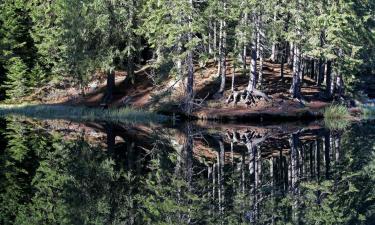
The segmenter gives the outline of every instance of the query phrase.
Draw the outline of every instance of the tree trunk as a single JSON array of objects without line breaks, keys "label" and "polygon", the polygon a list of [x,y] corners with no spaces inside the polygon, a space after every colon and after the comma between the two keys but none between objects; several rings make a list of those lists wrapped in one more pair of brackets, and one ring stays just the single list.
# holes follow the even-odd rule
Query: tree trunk
[{"label": "tree trunk", "polygon": [[283,48],[281,52],[281,61],[280,76],[283,81],[284,79],[284,68],[285,54],[287,49],[285,47],[287,46],[285,45],[282,46]]},{"label": "tree trunk", "polygon": [[272,63],[276,62],[276,53],[277,55],[276,50],[277,46],[275,42],[272,44],[272,48],[271,52],[272,50],[271,55],[271,59],[270,57],[271,62],[274,62]]},{"label": "tree trunk", "polygon": [[[242,65],[243,69],[242,67],[243,71],[243,74],[246,75],[247,63],[246,65],[247,61],[246,63],[247,55],[247,45],[245,40],[244,40],[246,36],[246,29],[243,33],[244,37],[243,38],[243,45],[242,58],[243,62],[242,63],[243,67]],[[243,23],[244,27],[246,27],[248,18],[248,16],[247,12],[245,13],[244,14]]]},{"label": "tree trunk", "polygon": [[[318,86],[321,86],[322,83],[324,78],[324,62],[321,56],[319,59],[319,67],[318,82]],[[324,40],[325,32],[322,30],[320,33],[320,48],[323,48],[324,44]]]},{"label": "tree trunk", "polygon": [[263,53],[263,43],[262,39],[263,39],[262,27],[262,23],[261,16],[259,16],[258,21],[258,33],[257,31],[258,38],[257,38],[259,63],[259,72],[258,87],[261,87],[263,80],[263,66],[264,62]]},{"label": "tree trunk", "polygon": [[343,74],[339,73],[336,78],[336,87],[337,93],[339,98],[343,97],[344,93],[344,82],[342,76],[342,75]]},{"label": "tree trunk", "polygon": [[321,86],[322,82],[323,84],[324,74],[324,70],[325,66],[324,62],[322,58],[319,58],[319,64],[318,68],[319,66],[318,70],[319,68],[318,75],[318,79],[317,77],[318,83],[317,82],[318,86]]},{"label": "tree trunk", "polygon": [[233,63],[232,77],[231,90],[233,93],[234,91],[235,76],[236,64],[237,63]]},{"label": "tree trunk", "polygon": [[111,100],[113,96],[113,92],[115,87],[115,73],[113,69],[108,69],[107,72],[107,88],[106,95],[105,95],[103,100],[103,104],[107,105]]},{"label": "tree trunk", "polygon": [[[220,46],[219,53],[220,51],[219,60],[219,67],[220,67],[219,71],[219,75],[221,79],[220,87],[218,92],[219,94],[223,94],[225,90],[226,78],[226,22],[223,18],[220,22]],[[225,1],[223,2],[224,12],[226,12],[226,3]]]},{"label": "tree trunk", "polygon": [[332,84],[331,86],[332,78],[332,63],[329,59],[326,64],[326,94],[327,98],[332,98]]},{"label": "tree trunk", "polygon": [[[276,50],[277,46],[276,41],[273,41],[272,45],[271,56],[270,60],[274,63],[276,60]],[[276,13],[278,12],[275,10],[273,18],[274,22],[275,23],[276,23],[277,17]]]},{"label": "tree trunk", "polygon": [[211,55],[212,55],[213,52],[212,47],[212,32],[211,32],[213,27],[211,21],[209,21],[209,25],[208,38],[208,54]]},{"label": "tree trunk", "polygon": [[295,50],[294,48],[294,44],[291,42],[290,41],[289,50],[288,65],[290,66],[294,66],[294,57],[295,59],[294,54]]},{"label": "tree trunk", "polygon": [[294,47],[293,60],[293,78],[292,85],[290,89],[293,99],[294,98],[300,99],[301,97],[301,82],[300,78],[301,68],[301,54],[298,46],[295,45]]},{"label": "tree trunk", "polygon": [[[221,55],[222,53],[221,59],[222,57],[221,66],[221,82],[220,86],[219,93],[223,93],[225,91],[226,77],[226,31],[224,30],[223,32],[222,51]],[[225,21],[224,23],[224,28],[225,26]]]},{"label": "tree trunk", "polygon": [[[187,56],[187,61],[186,59],[188,69],[187,74],[187,84],[186,93],[185,112],[189,115],[190,115],[193,109],[193,101],[192,103],[194,96],[193,92],[194,80],[194,74],[193,55],[193,50],[189,48]],[[189,21],[189,27],[190,29],[187,36],[188,36],[188,42],[191,42],[192,38],[192,19],[190,16]],[[193,0],[190,0],[190,4],[192,8],[193,6]]]},{"label": "tree trunk", "polygon": [[[132,51],[132,47],[134,47],[134,35],[132,31],[128,32],[128,46],[129,46],[127,54],[127,72],[128,78],[129,76],[133,85],[134,83],[134,52]],[[128,9],[129,17],[129,24],[131,24],[131,30],[135,29],[134,28],[134,15],[133,11],[134,7],[134,2],[132,1],[129,2],[132,4]]]},{"label": "tree trunk", "polygon": [[214,24],[213,39],[213,44],[214,58],[216,62],[217,59],[217,55],[216,57],[217,51],[217,23],[215,20]]},{"label": "tree trunk", "polygon": [[309,73],[311,78],[315,81],[316,80],[315,73],[315,61],[313,58],[310,63],[310,69]]},{"label": "tree trunk", "polygon": [[[252,40],[251,59],[250,78],[248,86],[248,90],[250,90],[255,89],[257,82],[257,42],[257,30],[254,30],[252,36]],[[256,24],[257,22],[256,16],[255,15],[253,16],[254,20],[253,22]],[[255,28],[259,27],[256,25]]]}]

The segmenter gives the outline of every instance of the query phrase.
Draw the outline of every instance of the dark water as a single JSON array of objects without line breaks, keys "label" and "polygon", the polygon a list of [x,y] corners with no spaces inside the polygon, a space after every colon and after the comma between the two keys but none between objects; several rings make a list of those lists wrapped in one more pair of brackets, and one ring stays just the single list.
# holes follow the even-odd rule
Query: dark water
[{"label": "dark water", "polygon": [[319,122],[307,125],[285,124],[262,126],[239,124],[183,124],[174,126],[77,123],[66,121],[40,121],[25,119],[6,118],[0,120],[0,224],[186,224],[375,224],[375,122],[353,124],[342,132],[325,129]]}]

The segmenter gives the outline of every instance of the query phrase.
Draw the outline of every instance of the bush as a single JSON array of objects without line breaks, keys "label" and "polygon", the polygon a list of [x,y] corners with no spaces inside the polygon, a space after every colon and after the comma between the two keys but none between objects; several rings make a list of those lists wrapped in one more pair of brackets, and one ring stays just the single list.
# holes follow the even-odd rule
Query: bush
[{"label": "bush", "polygon": [[327,107],[324,112],[324,118],[327,119],[333,120],[334,119],[346,119],[350,118],[350,114],[349,111],[346,106],[340,105],[332,105],[328,107]]},{"label": "bush", "polygon": [[325,126],[330,129],[333,130],[342,130],[346,128],[350,124],[349,117],[350,119],[350,114],[346,106],[340,105],[332,105],[328,107],[327,107],[324,112],[324,118]]}]

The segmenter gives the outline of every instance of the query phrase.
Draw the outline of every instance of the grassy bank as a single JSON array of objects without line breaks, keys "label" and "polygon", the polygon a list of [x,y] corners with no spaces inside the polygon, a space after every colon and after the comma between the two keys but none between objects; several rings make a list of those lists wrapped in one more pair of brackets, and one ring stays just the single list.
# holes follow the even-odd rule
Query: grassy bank
[{"label": "grassy bank", "polygon": [[351,116],[349,111],[348,108],[342,105],[332,105],[328,107],[327,107],[324,112],[324,118],[325,126],[330,129],[335,130],[342,130],[346,128],[350,124],[350,120]]},{"label": "grassy bank", "polygon": [[13,115],[23,116],[42,119],[68,119],[78,121],[95,121],[128,122],[160,122],[166,119],[166,118],[155,113],[139,110],[129,108],[113,109],[105,109],[95,108],[79,107],[59,105],[36,105],[25,104],[21,105],[0,105],[0,116]]}]

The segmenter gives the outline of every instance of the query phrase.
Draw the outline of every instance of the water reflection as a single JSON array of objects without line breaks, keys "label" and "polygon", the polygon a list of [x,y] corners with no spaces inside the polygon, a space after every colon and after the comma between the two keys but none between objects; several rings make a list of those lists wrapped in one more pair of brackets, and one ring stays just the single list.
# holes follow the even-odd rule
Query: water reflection
[{"label": "water reflection", "polygon": [[302,126],[294,124],[259,126],[232,124],[183,124],[173,127],[153,125],[99,124],[79,124],[67,121],[37,121],[25,119],[8,118],[0,121],[0,144],[2,148],[0,162],[0,224],[7,224],[373,224],[375,220],[375,160],[374,149],[375,123],[355,124],[345,131],[331,131],[316,123]]}]

